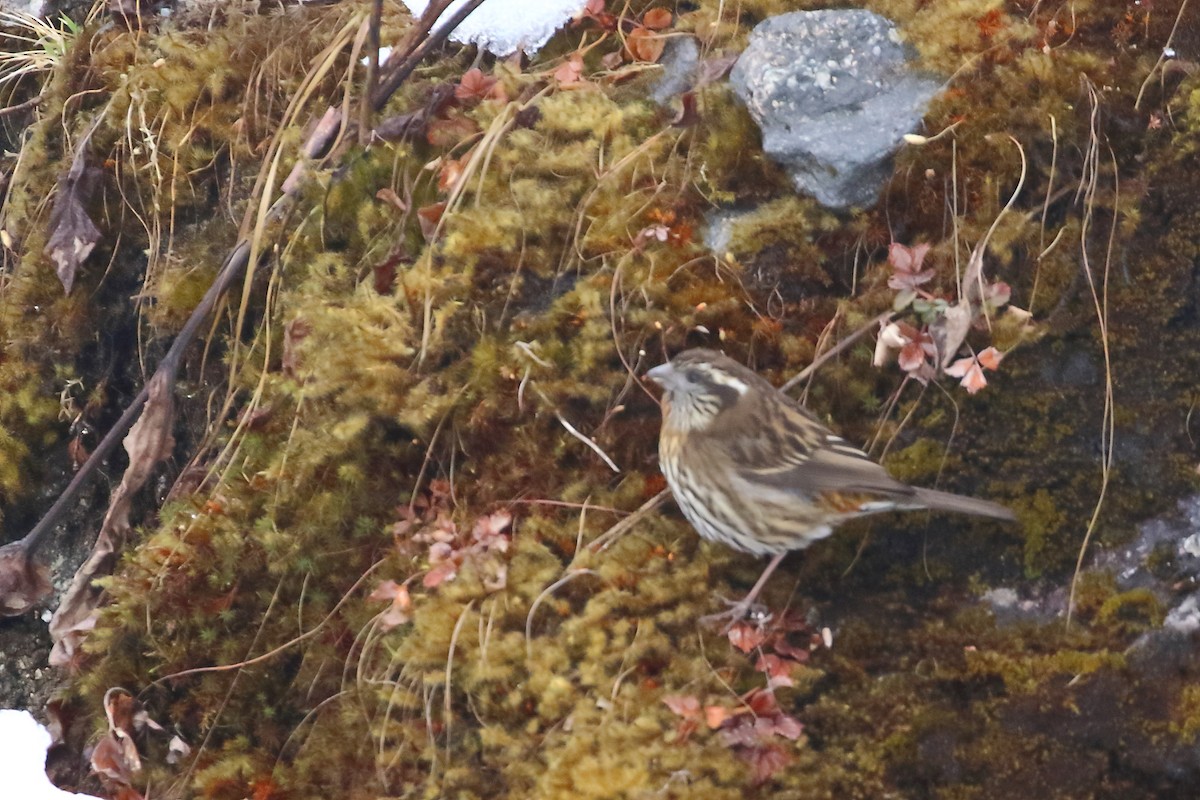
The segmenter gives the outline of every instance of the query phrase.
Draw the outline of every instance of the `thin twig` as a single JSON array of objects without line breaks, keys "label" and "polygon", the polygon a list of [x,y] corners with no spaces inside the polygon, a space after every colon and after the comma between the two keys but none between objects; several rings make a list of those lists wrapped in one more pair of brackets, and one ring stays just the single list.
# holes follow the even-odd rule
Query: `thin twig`
[{"label": "thin twig", "polygon": [[786,392],[811,375],[822,365],[848,348],[869,331],[878,326],[885,325],[896,316],[896,312],[890,311],[882,314],[849,335],[829,350],[814,359],[811,364],[781,386],[780,391]]}]

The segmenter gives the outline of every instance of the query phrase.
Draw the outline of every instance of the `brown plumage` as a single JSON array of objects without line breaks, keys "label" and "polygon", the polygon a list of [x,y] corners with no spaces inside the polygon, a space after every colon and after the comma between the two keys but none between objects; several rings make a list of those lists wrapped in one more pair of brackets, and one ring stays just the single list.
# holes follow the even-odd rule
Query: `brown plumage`
[{"label": "brown plumage", "polygon": [[701,536],[749,553],[774,556],[748,596],[718,618],[744,617],[771,573],[788,551],[803,549],[830,534],[835,526],[849,519],[884,511],[925,509],[962,513],[1014,521],[1012,511],[991,502],[913,486],[897,481],[859,449],[832,433],[805,409],[748,368],[715,351],[692,348],[646,374],[663,388],[663,422],[659,440],[660,466],[684,515]]}]

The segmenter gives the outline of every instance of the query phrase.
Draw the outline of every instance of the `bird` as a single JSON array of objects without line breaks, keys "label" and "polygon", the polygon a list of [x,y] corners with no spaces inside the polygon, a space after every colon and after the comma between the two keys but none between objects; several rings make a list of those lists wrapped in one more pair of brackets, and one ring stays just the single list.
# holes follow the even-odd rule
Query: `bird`
[{"label": "bird", "polygon": [[993,502],[905,484],[892,476],[860,449],[833,433],[805,408],[748,367],[717,351],[699,348],[686,350],[645,374],[662,388],[662,423],[659,440],[659,466],[682,513],[702,538],[771,560],[746,597],[730,604],[725,612],[701,618],[706,624],[727,621],[726,632],[747,616],[768,580],[788,552],[801,550],[830,535],[840,523],[863,516],[897,510],[947,511],[1008,521],[1017,519],[1011,510]]}]

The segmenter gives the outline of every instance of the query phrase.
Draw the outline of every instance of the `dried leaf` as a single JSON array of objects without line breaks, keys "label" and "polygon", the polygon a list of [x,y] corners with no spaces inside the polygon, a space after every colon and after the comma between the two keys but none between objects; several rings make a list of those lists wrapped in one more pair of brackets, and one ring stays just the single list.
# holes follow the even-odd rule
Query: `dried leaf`
[{"label": "dried leaf", "polygon": [[446,202],[440,202],[419,208],[417,212],[420,226],[423,237],[427,240],[431,239],[435,233],[446,207]]},{"label": "dried leaf", "polygon": [[478,68],[472,68],[465,73],[455,87],[454,92],[455,98],[461,101],[477,102],[490,96],[498,85],[498,81],[495,77],[487,76]]},{"label": "dried leaf", "polygon": [[552,73],[553,78],[561,85],[571,85],[581,83],[584,64],[582,56],[577,53],[574,53]]},{"label": "dried leaf", "polygon": [[465,140],[479,132],[479,127],[475,120],[458,111],[444,118],[435,119],[428,124],[426,131],[426,140],[431,146],[448,149],[457,146]]},{"label": "dried leaf", "polygon": [[692,695],[667,695],[662,698],[662,702],[674,713],[686,719],[698,719],[700,715],[700,704],[698,698]]},{"label": "dried leaf", "polygon": [[929,333],[935,345],[938,357],[937,363],[944,368],[957,353],[970,329],[972,316],[970,308],[966,303],[961,301],[946,308],[942,313],[929,327]]},{"label": "dried leaf", "polygon": [[980,241],[973,250],[968,261],[962,284],[962,293],[967,302],[974,306],[981,304],[984,287],[983,274],[983,264],[984,242]]},{"label": "dried leaf", "polygon": [[428,123],[444,111],[455,95],[455,85],[448,82],[434,87],[422,108],[383,120],[372,132],[372,138],[391,142],[418,138],[426,135]]},{"label": "dried leaf", "polygon": [[51,593],[52,587],[47,569],[30,558],[25,545],[25,540],[19,540],[0,547],[0,616],[17,616],[25,613],[34,607]]},{"label": "dried leaf", "polygon": [[51,665],[64,665],[70,663],[86,635],[94,627],[101,593],[93,584],[95,579],[110,570],[116,553],[130,528],[129,514],[134,494],[144,485],[159,462],[170,454],[174,447],[172,428],[174,419],[172,387],[166,372],[157,372],[150,381],[147,402],[138,419],[130,429],[123,443],[129,457],[129,463],[117,488],[112,494],[109,507],[92,550],[87,559],[75,574],[69,587],[49,624],[49,632],[54,643],[49,659]]},{"label": "dried leaf", "polygon": [[791,754],[778,744],[770,744],[743,749],[738,755],[751,767],[753,781],[756,785],[764,783],[776,774],[786,768],[791,763]]},{"label": "dried leaf", "polygon": [[388,187],[384,187],[377,191],[375,196],[377,200],[388,203],[402,212],[408,211],[408,206],[403,199],[398,196],[395,191]]},{"label": "dried leaf", "polygon": [[888,286],[896,291],[914,291],[916,287],[928,282],[934,277],[935,273],[932,269],[922,270],[923,261],[931,247],[927,242],[911,247],[892,241],[889,247],[888,260],[893,269],[893,274],[889,277]]},{"label": "dried leaf", "polygon": [[689,127],[698,124],[701,119],[697,109],[697,99],[694,91],[688,91],[680,95],[680,110],[672,120],[671,123],[673,127]]},{"label": "dried leaf", "polygon": [[668,10],[664,8],[654,8],[645,12],[642,19],[642,24],[647,28],[654,30],[661,30],[670,27],[672,23],[672,13]]},{"label": "dried leaf", "polygon": [[312,333],[312,325],[301,317],[297,317],[286,323],[284,331],[283,351],[281,358],[281,367],[284,374],[293,379],[298,379],[302,365],[299,352],[299,345]]},{"label": "dried leaf", "polygon": [[704,707],[704,713],[705,721],[708,727],[713,730],[717,729],[727,721],[736,715],[735,711],[724,706],[716,705],[712,705]]},{"label": "dried leaf", "polygon": [[738,59],[738,54],[711,57],[701,61],[694,89],[697,90],[722,79],[728,74]]},{"label": "dried leaf", "polygon": [[739,621],[730,628],[727,636],[732,645],[743,652],[747,653],[759,646],[766,639],[766,635],[760,628],[745,621]]},{"label": "dried leaf", "polygon": [[191,752],[191,748],[179,735],[173,735],[168,744],[168,753],[166,760],[168,764],[174,765],[180,762],[188,756]]},{"label": "dried leaf", "polygon": [[625,54],[623,49],[610,52],[601,57],[601,63],[604,68],[611,71],[617,69],[625,60]]},{"label": "dried leaf", "polygon": [[86,208],[96,188],[101,170],[88,166],[86,156],[90,135],[79,144],[79,149],[67,173],[59,179],[49,222],[49,237],[43,252],[55,263],[55,269],[66,294],[70,294],[78,270],[101,237],[101,233],[88,214]]},{"label": "dried leaf", "polygon": [[975,394],[987,385],[987,381],[982,369],[974,357],[966,357],[959,360],[945,369],[946,374],[952,377],[961,377],[960,385],[967,390],[969,394]]},{"label": "dried leaf", "polygon": [[652,63],[656,63],[661,57],[665,47],[665,39],[648,28],[639,26],[629,33],[625,43],[626,49],[633,60]]},{"label": "dried leaf", "polygon": [[398,584],[392,580],[386,580],[379,584],[367,598],[372,601],[390,601],[390,607],[379,616],[378,620],[382,629],[387,631],[409,622],[411,618],[411,598],[406,584]]},{"label": "dried leaf", "polygon": [[993,346],[988,347],[977,355],[977,361],[983,368],[991,370],[997,370],[1005,354]]},{"label": "dried leaf", "polygon": [[469,153],[461,159],[442,158],[438,176],[438,189],[442,192],[447,192],[456,186],[463,175],[465,162],[469,156]]}]

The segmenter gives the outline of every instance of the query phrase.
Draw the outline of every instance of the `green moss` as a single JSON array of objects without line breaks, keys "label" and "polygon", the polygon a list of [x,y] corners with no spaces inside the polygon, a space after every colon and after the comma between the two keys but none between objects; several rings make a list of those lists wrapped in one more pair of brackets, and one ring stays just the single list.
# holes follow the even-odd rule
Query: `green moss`
[{"label": "green moss", "polygon": [[[357,150],[314,180],[247,290],[241,329],[231,328],[237,293],[208,342],[206,367],[189,360],[179,432],[211,474],[202,488],[163,507],[105,587],[109,597],[73,687],[93,715],[107,686],[126,685],[197,748],[187,773],[150,754],[145,780],[169,796],[742,797],[988,797],[1011,785],[1067,798],[1125,781],[1119,754],[1078,730],[1113,729],[1130,748],[1163,733],[1194,739],[1195,698],[1176,680],[1150,687],[1122,653],[1163,616],[1157,599],[1093,574],[1080,579],[1074,622],[1000,626],[969,598],[984,587],[1041,577],[1031,596],[1067,585],[1099,491],[1104,350],[1078,248],[1086,229],[1091,267],[1101,270],[1109,223],[1119,211],[1107,330],[1121,451],[1095,539],[1108,542],[1194,483],[1188,438],[1152,429],[1187,430],[1196,364],[1190,265],[1200,247],[1195,181],[1147,202],[1145,186],[1195,174],[1196,87],[1145,97],[1178,128],[1153,134],[1131,103],[1174,11],[1159,8],[1136,46],[1115,34],[1127,5],[1099,2],[1077,7],[1070,36],[1050,6],[1028,15],[987,0],[874,4],[897,19],[929,70],[955,76],[926,119],[930,133],[956,123],[954,136],[902,151],[884,203],[842,219],[792,196],[726,85],[702,90],[699,125],[680,130],[631,83],[596,75],[573,89],[553,84],[554,60],[598,30],[569,28],[531,64],[479,62],[538,115],[495,100],[448,110],[445,129],[478,132]],[[302,135],[283,112],[317,56],[364,8],[340,4],[131,32],[105,27],[51,79],[43,118],[31,129],[6,212],[24,249],[2,299],[0,490],[7,505],[31,488],[24,469],[54,438],[58,388],[81,372],[97,387],[88,342],[108,324],[131,334],[110,350],[134,365],[139,329],[148,354],[160,353],[214,273],[254,196],[254,176],[278,128],[285,162]],[[778,383],[891,305],[884,248],[893,240],[931,242],[932,291],[945,293],[1016,187],[1022,161],[1009,133],[1025,148],[1025,186],[996,230],[984,265],[1034,317],[970,331],[969,344],[1012,350],[981,394],[904,385],[898,370],[874,368],[869,338],[823,366],[804,392],[810,407],[855,442],[873,442],[900,479],[996,498],[1019,513],[1012,527],[944,519],[882,517],[787,560],[763,597],[770,607],[811,611],[812,627],[790,637],[804,661],[776,691],[781,710],[806,726],[798,740],[777,738],[780,769],[756,784],[752,759],[702,722],[689,730],[662,698],[681,694],[726,709],[766,681],[756,662],[695,622],[754,581],[761,563],[698,539],[670,506],[646,514],[602,552],[589,545],[662,489],[654,458],[659,410],[636,376],[664,355],[692,345],[720,346]],[[95,138],[110,236],[66,299],[40,253],[47,235],[39,204],[94,114],[104,114]],[[739,46],[760,17],[806,4],[703,2],[677,19],[715,51]],[[1118,160],[1103,166],[1089,227],[1074,196],[1093,122],[1079,91],[1081,76],[1109,88],[1100,117]],[[385,113],[406,113],[471,62],[460,53],[425,67]],[[711,253],[698,238],[714,205],[756,204],[734,227],[727,253]],[[313,84],[313,109],[339,103],[350,54],[338,50],[336,69]],[[489,148],[455,200],[437,180],[448,160],[470,165],[470,147]],[[394,626],[372,590],[403,583],[411,600]],[[413,212],[453,199],[434,233]],[[486,531],[497,512],[513,515],[502,547]],[[591,66],[620,44],[611,36],[587,55]],[[227,388],[233,412],[206,427]],[[176,673],[261,658],[235,670]],[[1084,764],[1088,782],[1055,766]],[[614,474],[587,441],[619,465]]]}]

